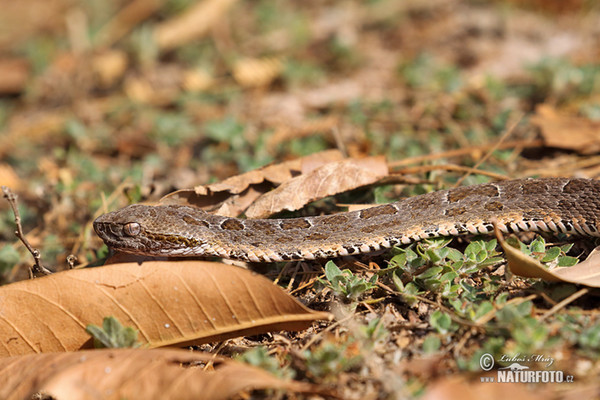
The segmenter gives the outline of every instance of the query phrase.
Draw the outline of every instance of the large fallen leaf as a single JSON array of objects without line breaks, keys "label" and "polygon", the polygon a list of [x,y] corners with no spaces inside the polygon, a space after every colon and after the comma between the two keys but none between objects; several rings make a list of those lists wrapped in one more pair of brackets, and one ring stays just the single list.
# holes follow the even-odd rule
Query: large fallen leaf
[{"label": "large fallen leaf", "polygon": [[600,287],[600,248],[595,248],[585,261],[570,267],[558,267],[550,270],[537,260],[525,254],[505,241],[502,236],[497,234],[498,241],[504,250],[507,258],[509,268],[511,272],[517,275],[530,278],[540,278],[552,282],[566,282],[585,285],[592,287]]},{"label": "large fallen leaf", "polygon": [[[173,349],[144,350],[140,349],[107,349],[69,353],[34,354],[0,359],[0,398],[8,400],[31,399],[36,392],[50,395],[57,400],[72,399],[82,400],[87,399],[146,399],[228,399],[244,390],[273,388],[297,391],[314,391],[314,386],[302,382],[281,380],[263,370],[233,361],[216,358],[212,355]],[[213,362],[214,370],[193,366],[193,362],[205,364]]]},{"label": "large fallen leaf", "polygon": [[333,163],[329,163],[284,183],[277,188],[263,195],[252,204],[246,211],[246,215],[251,218],[263,218],[284,210],[294,211],[301,208],[311,201],[374,183],[388,175],[388,168],[384,157],[371,157],[362,159],[348,159]]},{"label": "large fallen leaf", "polygon": [[153,347],[211,342],[228,338],[280,330],[303,330],[315,320],[328,318],[329,314],[309,310],[264,277],[240,268],[218,263],[195,261],[168,262],[156,261],[141,263],[114,264],[105,267],[65,271],[34,280],[24,281],[0,287],[0,356],[45,352],[71,351],[91,346],[91,341],[84,328],[89,324],[101,325],[103,317],[114,316],[123,324],[139,330],[139,340]]},{"label": "large fallen leaf", "polygon": [[[302,173],[307,173],[328,163],[341,160],[344,156],[337,150],[328,150],[285,162],[271,165],[228,178],[220,182],[197,186],[195,188],[178,190],[163,197],[159,203],[164,204],[175,204],[192,205],[206,209],[220,215],[233,217],[238,216],[261,195],[271,190],[274,185],[279,185]],[[214,205],[219,205],[219,209],[214,209]]]}]

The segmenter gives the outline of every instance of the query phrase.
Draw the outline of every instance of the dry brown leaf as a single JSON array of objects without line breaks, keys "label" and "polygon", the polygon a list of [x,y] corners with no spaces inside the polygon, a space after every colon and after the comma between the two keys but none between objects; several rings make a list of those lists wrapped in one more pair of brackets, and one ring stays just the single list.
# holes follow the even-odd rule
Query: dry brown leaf
[{"label": "dry brown leaf", "polygon": [[95,55],[92,60],[92,66],[98,78],[99,86],[103,88],[109,88],[122,78],[128,65],[127,55],[124,51],[116,50],[104,50]]},{"label": "dry brown leaf", "polygon": [[[0,398],[8,400],[31,398],[36,393],[44,393],[56,399],[145,399],[227,399],[245,390],[273,388],[307,392],[314,392],[315,386],[295,381],[283,381],[263,370],[230,360],[220,359],[208,354],[171,349],[144,350],[140,349],[107,349],[69,353],[34,354],[0,359]],[[192,366],[185,367],[181,364],[200,363],[213,363],[214,371]]]},{"label": "dry brown leaf", "polygon": [[30,69],[29,62],[23,58],[7,58],[5,59],[0,59],[0,94],[17,94],[23,91],[30,75]]},{"label": "dry brown leaf", "polygon": [[11,165],[4,163],[0,163],[0,186],[6,186],[10,188],[15,192],[18,192],[21,188],[23,183]]},{"label": "dry brown leaf", "polygon": [[53,37],[65,29],[65,15],[69,10],[74,8],[73,3],[67,0],[27,0],[18,2],[8,1],[1,1],[2,12],[0,12],[0,46],[3,54],[8,54],[16,52],[23,53],[22,48],[23,44],[35,36]]},{"label": "dry brown leaf", "polygon": [[600,121],[593,121],[589,119],[559,111],[547,104],[542,104],[537,106],[535,115],[531,119],[540,129],[546,145],[552,147],[574,150],[584,154],[597,153],[600,149]]},{"label": "dry brown leaf", "polygon": [[[185,204],[209,209],[220,215],[234,217],[240,215],[256,198],[272,189],[273,184],[278,185],[291,179],[295,176],[306,171],[308,164],[312,168],[316,168],[330,162],[341,160],[344,156],[337,150],[328,150],[285,162],[268,166],[232,177],[216,183],[198,186],[193,189],[182,189],[164,196],[161,200],[160,204]],[[220,208],[215,210],[216,204]]]},{"label": "dry brown leaf", "polygon": [[180,94],[182,81],[184,77],[183,72],[180,66],[173,64],[162,64],[155,67],[156,68],[149,69],[137,75],[131,74],[127,76],[124,82],[125,92],[130,99],[140,103],[147,103],[157,105],[165,105],[169,104]]},{"label": "dry brown leaf", "polygon": [[0,159],[21,146],[25,146],[32,143],[41,143],[48,140],[55,140],[63,131],[64,124],[68,119],[68,114],[63,111],[41,111],[37,110],[30,113],[22,113],[13,115],[9,120],[8,125],[0,136]]},{"label": "dry brown leaf", "polygon": [[192,69],[186,69],[184,72],[182,82],[182,86],[185,91],[192,92],[200,92],[205,90],[209,88],[214,85],[216,81],[214,77],[208,72],[201,69],[194,68]]},{"label": "dry brown leaf", "polygon": [[585,261],[570,267],[558,267],[550,270],[545,267],[537,260],[528,256],[516,248],[506,242],[501,235],[497,235],[498,240],[505,252],[508,262],[508,266],[511,272],[517,275],[530,278],[540,278],[552,282],[566,282],[585,285],[592,287],[600,287],[600,247],[594,249]]},{"label": "dry brown leaf", "polygon": [[360,98],[364,95],[364,91],[357,79],[348,79],[346,80],[337,82],[318,87],[305,90],[299,93],[298,95],[303,104],[311,108],[321,108],[330,107],[335,104],[346,105],[351,101]]},{"label": "dry brown leaf", "polygon": [[283,69],[283,63],[280,58],[270,57],[257,59],[255,58],[247,58],[238,60],[233,67],[233,75],[236,81],[243,87],[256,87],[265,86],[269,84],[274,80],[279,77]]},{"label": "dry brown leaf", "polygon": [[453,399],[470,400],[488,399],[491,400],[504,400],[508,398],[512,400],[539,400],[548,398],[534,391],[528,390],[526,385],[510,384],[485,383],[468,381],[464,378],[459,377],[455,378],[443,378],[429,386],[422,400],[449,400]]},{"label": "dry brown leaf", "polygon": [[388,168],[384,157],[371,157],[362,159],[350,159],[333,163],[329,163],[284,183],[277,188],[263,195],[247,209],[246,214],[249,218],[263,218],[284,210],[294,211],[301,208],[311,201],[374,183],[388,175]]},{"label": "dry brown leaf", "polygon": [[169,50],[201,37],[216,23],[222,20],[223,16],[230,8],[234,4],[236,0],[204,0],[192,6],[182,14],[163,23],[158,26],[155,33],[155,39],[159,47],[164,50]]},{"label": "dry brown leaf", "polygon": [[129,2],[114,15],[110,21],[106,23],[96,35],[94,41],[97,48],[109,48],[117,41],[145,20],[151,16],[159,9],[163,2],[160,0],[133,0]]},{"label": "dry brown leaf", "polygon": [[91,346],[91,340],[84,327],[89,324],[101,325],[103,317],[114,316],[123,324],[139,330],[139,340],[153,347],[211,342],[238,336],[257,334],[275,330],[302,330],[318,319],[327,319],[330,314],[309,310],[267,279],[250,271],[224,264],[199,261],[157,262],[114,264],[105,267],[65,271],[38,279],[19,282],[0,287],[0,339],[0,356],[20,355],[29,353],[70,351]]}]

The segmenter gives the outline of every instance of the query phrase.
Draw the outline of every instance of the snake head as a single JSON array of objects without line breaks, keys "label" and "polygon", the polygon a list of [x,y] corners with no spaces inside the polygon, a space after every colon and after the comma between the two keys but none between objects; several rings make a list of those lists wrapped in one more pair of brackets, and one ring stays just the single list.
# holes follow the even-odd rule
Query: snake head
[{"label": "snake head", "polygon": [[207,246],[206,242],[198,239],[198,234],[194,235],[189,230],[185,229],[185,222],[191,209],[196,213],[200,212],[185,206],[158,206],[132,205],[119,210],[102,215],[94,221],[93,226],[96,233],[108,246],[116,250],[136,254],[176,256],[200,255],[202,248]]}]

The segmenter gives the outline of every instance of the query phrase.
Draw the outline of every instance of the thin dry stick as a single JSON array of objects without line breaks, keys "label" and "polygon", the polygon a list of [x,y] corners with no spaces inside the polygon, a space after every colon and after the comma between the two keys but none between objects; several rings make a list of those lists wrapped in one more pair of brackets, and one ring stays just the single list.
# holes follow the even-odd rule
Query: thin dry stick
[{"label": "thin dry stick", "polygon": [[339,130],[337,126],[337,125],[331,128],[332,135],[336,143],[336,146],[341,153],[342,153],[344,157],[348,157],[347,147],[346,147],[345,143],[342,138]]},{"label": "thin dry stick", "polygon": [[29,270],[29,276],[31,280],[34,276],[34,273],[37,272],[46,275],[53,273],[41,264],[41,255],[39,250],[33,248],[24,235],[21,223],[21,219],[17,204],[18,196],[12,192],[10,188],[2,185],[2,190],[14,213],[16,228],[15,234],[21,241],[32,255],[35,263]]},{"label": "thin dry stick", "polygon": [[470,328],[472,329],[467,330],[460,338],[452,350],[452,352],[455,358],[458,359],[462,350],[465,346],[469,339],[471,339],[478,331],[478,330],[474,328]]},{"label": "thin dry stick", "polygon": [[505,180],[510,179],[503,175],[495,173],[488,171],[471,168],[458,165],[450,164],[445,164],[443,165],[427,165],[412,167],[404,168],[396,171],[393,173],[402,174],[410,174],[428,172],[436,170],[441,170],[463,172],[470,174],[474,173],[476,174],[488,176],[498,180]]},{"label": "thin dry stick", "polygon": [[[474,165],[473,169],[476,169],[492,155],[494,151],[496,151],[503,142],[511,135],[518,124],[520,123],[524,116],[522,113],[516,120],[506,131],[501,137],[494,147],[493,147]],[[472,173],[468,172],[460,178],[459,178],[455,184],[455,187],[457,187]]]},{"label": "thin dry stick", "polygon": [[546,312],[539,318],[539,322],[544,320],[558,311],[563,308],[570,303],[589,292],[589,288],[583,288],[560,302]]},{"label": "thin dry stick", "polygon": [[282,276],[287,272],[288,267],[289,263],[286,263],[276,278],[273,282],[274,285],[277,285]]},{"label": "thin dry stick", "polygon": [[517,305],[527,301],[534,300],[539,296],[537,294],[533,294],[525,297],[520,297],[514,298],[508,301],[501,307],[497,309],[494,309],[483,315],[474,322],[481,326],[485,325],[493,319],[499,311],[509,305],[515,304]]},{"label": "thin dry stick", "polygon": [[496,150],[508,149],[517,147],[528,148],[539,147],[543,145],[544,141],[540,139],[536,140],[528,140],[510,141],[500,144],[496,143],[477,146],[472,146],[443,152],[408,158],[388,163],[390,168],[398,167],[411,164],[416,164],[422,162],[467,155],[475,151],[485,151],[493,148]]},{"label": "thin dry stick", "polygon": [[307,282],[301,285],[297,288],[293,290],[290,292],[288,293],[291,295],[307,287],[312,285],[319,279],[325,278],[325,274],[321,274],[313,278]]},{"label": "thin dry stick", "polygon": [[308,348],[327,333],[331,331],[346,322],[357,316],[359,314],[350,314],[342,319],[337,321],[323,330],[319,332],[314,335],[304,344],[300,350],[303,351],[307,350]]}]

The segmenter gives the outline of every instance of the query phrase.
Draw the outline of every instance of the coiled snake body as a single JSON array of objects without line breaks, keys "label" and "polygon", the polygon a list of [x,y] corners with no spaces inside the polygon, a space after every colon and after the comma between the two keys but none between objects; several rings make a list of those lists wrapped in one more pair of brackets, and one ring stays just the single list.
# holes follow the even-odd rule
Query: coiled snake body
[{"label": "coiled snake body", "polygon": [[263,219],[247,220],[217,216],[193,207],[172,205],[158,206],[133,205],[101,216],[94,221],[94,229],[109,247],[125,252],[161,256],[214,256],[258,262],[327,258],[370,252],[427,238],[493,232],[493,220],[502,232],[531,231],[561,232],[590,236],[600,236],[600,181],[584,179],[545,178],[516,180],[470,186],[434,192],[363,210],[330,215],[287,219]]}]

